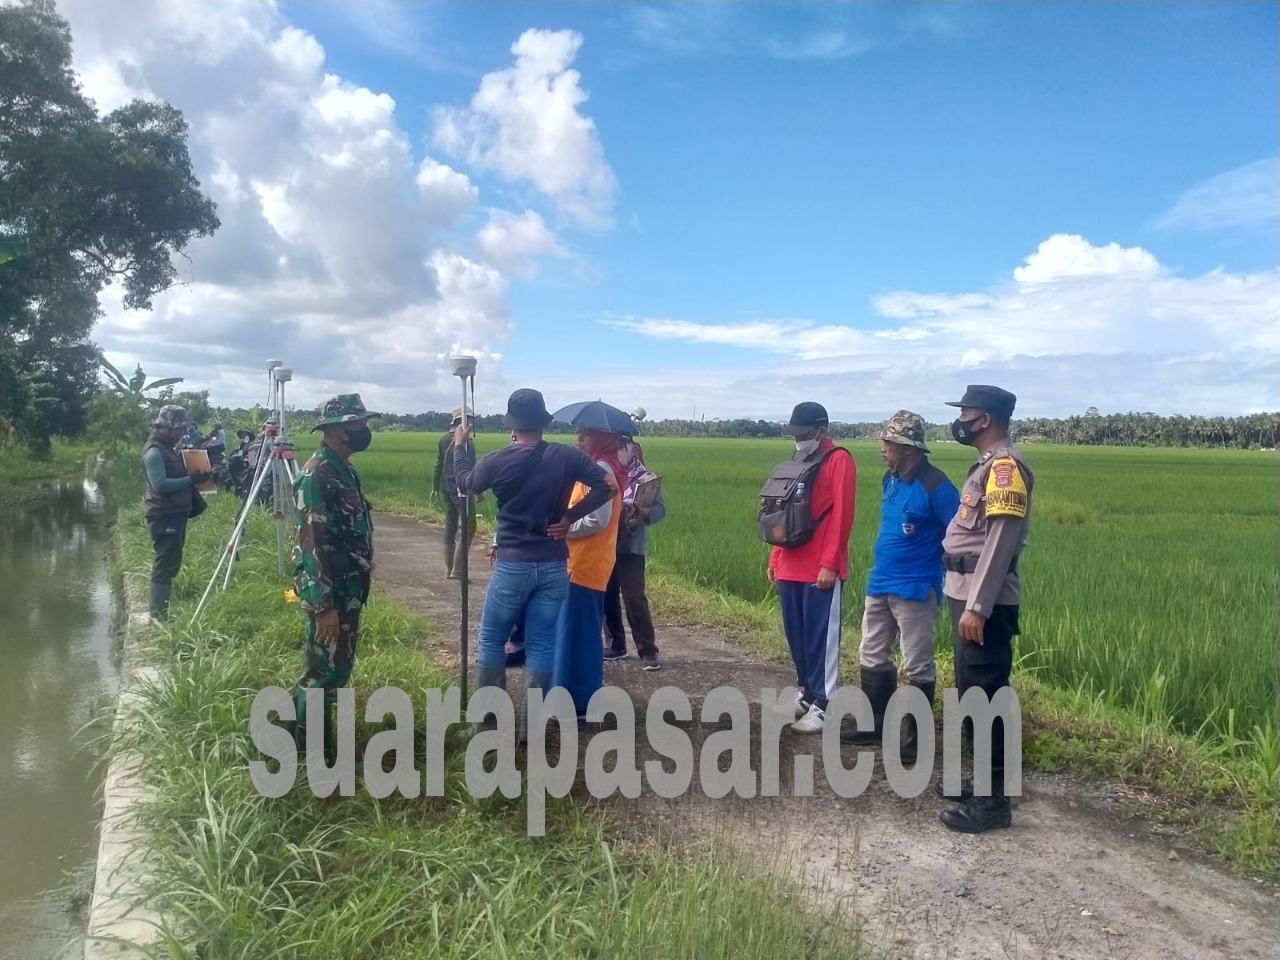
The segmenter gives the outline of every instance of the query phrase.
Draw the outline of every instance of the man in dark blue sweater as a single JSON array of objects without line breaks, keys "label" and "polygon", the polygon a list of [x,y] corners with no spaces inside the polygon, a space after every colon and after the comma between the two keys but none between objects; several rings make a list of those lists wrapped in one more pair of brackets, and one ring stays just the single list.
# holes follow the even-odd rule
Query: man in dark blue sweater
[{"label": "man in dark blue sweater", "polygon": [[[578,447],[544,441],[542,432],[552,420],[540,391],[519,388],[510,396],[504,426],[513,432],[515,442],[476,461],[469,440],[471,430],[458,426],[454,436],[453,465],[458,487],[465,495],[478,495],[492,488],[498,507],[496,555],[482,613],[477,642],[476,687],[506,686],[504,646],[515,624],[523,618],[525,650],[524,689],[547,689],[553,667],[556,623],[569,586],[566,534],[571,524],[611,500],[614,481]],[[580,481],[589,488],[588,496],[569,510],[568,503],[575,484]],[[527,733],[527,702],[522,694],[521,739]]]},{"label": "man in dark blue sweater", "polygon": [[[868,578],[861,635],[860,663],[862,687],[872,706],[874,729],[859,732],[851,722],[842,727],[842,741],[869,744],[882,738],[885,709],[897,686],[897,669],[891,657],[895,641],[900,640],[908,683],[921,689],[932,706],[936,687],[934,649],[943,579],[942,540],[961,503],[958,490],[943,472],[928,461],[924,418],[907,410],[898,410],[875,436],[882,441],[882,458],[888,468],[882,479],[881,524],[874,550],[873,567]],[[900,752],[903,762],[914,762],[917,751],[917,733],[914,718],[908,715]]]}]

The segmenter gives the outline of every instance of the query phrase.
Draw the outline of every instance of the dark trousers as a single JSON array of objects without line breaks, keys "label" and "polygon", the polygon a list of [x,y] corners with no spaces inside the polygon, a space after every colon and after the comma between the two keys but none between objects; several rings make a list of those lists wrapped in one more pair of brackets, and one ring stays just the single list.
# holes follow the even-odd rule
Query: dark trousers
[{"label": "dark trousers", "polygon": [[841,613],[841,595],[844,582],[838,579],[830,589],[819,589],[816,584],[781,580],[776,583],[779,596],[784,630],[796,671],[798,687],[806,701],[824,710],[837,687],[838,670],[842,628]]},{"label": "dark trousers", "polygon": [[188,517],[183,514],[170,514],[148,519],[147,524],[154,548],[155,556],[152,569],[151,582],[157,585],[169,585],[180,570],[184,546]]},{"label": "dark trousers", "polygon": [[642,656],[658,654],[655,631],[646,592],[646,556],[642,554],[619,553],[606,590],[605,601],[605,625],[612,649],[621,652],[626,650],[626,636],[623,624],[623,610],[625,605],[626,620],[629,625],[637,652]]},{"label": "dark trousers", "polygon": [[[1015,605],[996,605],[985,623],[983,635],[984,643],[980,645],[964,640],[959,634],[959,623],[967,602],[948,597],[953,629],[952,633],[957,691],[961,699],[970,687],[979,687],[990,699],[1003,687],[1009,686],[1012,663],[1012,638],[1019,633],[1019,607]],[[991,779],[992,795],[1007,796],[1005,780],[1005,757],[1003,720],[998,717],[992,723]],[[965,739],[972,750],[973,726],[967,718],[964,722]]]},{"label": "dark trousers", "polygon": [[151,579],[149,607],[152,618],[163,620],[167,619],[173,580],[181,568],[188,518],[187,514],[167,514],[147,519],[148,530],[153,543],[154,555]]},{"label": "dark trousers", "polygon": [[[445,519],[444,543],[445,547],[446,565],[450,571],[454,569],[458,556],[458,537],[466,501],[457,499],[446,492],[444,496]],[[469,526],[466,542],[468,550],[473,540],[476,532],[476,521],[474,516]]]}]

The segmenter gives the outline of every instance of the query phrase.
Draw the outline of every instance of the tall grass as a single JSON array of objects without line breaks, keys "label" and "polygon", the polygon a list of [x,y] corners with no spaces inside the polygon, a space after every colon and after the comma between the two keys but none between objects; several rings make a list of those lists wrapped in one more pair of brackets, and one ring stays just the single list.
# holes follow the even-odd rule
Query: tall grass
[{"label": "tall grass", "polygon": [[[1014,655],[1043,682],[1095,696],[1189,735],[1249,740],[1277,729],[1277,603],[1276,524],[1279,508],[1275,454],[1240,451],[1035,446],[1024,449],[1036,476],[1030,545],[1020,567],[1024,583],[1023,629]],[[790,455],[788,441],[666,438],[642,438],[650,466],[664,476],[669,515],[649,536],[655,575],[709,589],[753,605],[776,623],[776,597],[766,579],[767,549],[755,536],[755,497],[772,464]],[[374,500],[391,508],[425,505],[436,435],[381,433],[359,463]],[[850,545],[852,572],[845,596],[846,627],[855,638],[879,520],[881,464],[878,444],[850,443],[858,466],[857,514]],[[931,459],[960,486],[973,453],[955,444],[938,444]],[[480,436],[480,453],[504,444],[506,436]],[[950,638],[940,622],[939,650],[949,649]],[[491,497],[480,514],[492,517]]]},{"label": "tall grass", "polygon": [[[354,797],[314,798],[301,773],[291,794],[274,801],[259,796],[248,777],[247,761],[261,758],[248,736],[249,704],[264,685],[291,686],[300,662],[301,620],[276,572],[275,534],[265,516],[253,515],[230,591],[216,594],[195,630],[184,627],[234,520],[235,500],[219,496],[193,525],[169,629],[152,628],[140,641],[139,656],[160,673],[143,691],[118,748],[144,757],[143,775],[155,792],[143,818],[158,862],[149,890],[172,919],[152,955],[188,958],[504,958],[769,958],[792,955],[802,946],[806,958],[845,958],[863,953],[851,916],[812,904],[779,880],[719,846],[696,858],[608,841],[603,823],[573,799],[549,799],[546,837],[527,837],[523,799],[473,799],[464,788],[462,744],[455,735],[448,740],[446,796],[374,800],[359,786]],[[353,684],[360,717],[370,692],[389,683],[411,692],[450,684],[421,651],[426,625],[377,588],[366,614]],[[117,533],[126,569],[145,570],[151,551],[135,507],[124,511]],[[357,723],[357,752],[381,725]],[[377,458],[365,458],[366,477],[377,477]],[[424,734],[416,735],[421,765]]]}]

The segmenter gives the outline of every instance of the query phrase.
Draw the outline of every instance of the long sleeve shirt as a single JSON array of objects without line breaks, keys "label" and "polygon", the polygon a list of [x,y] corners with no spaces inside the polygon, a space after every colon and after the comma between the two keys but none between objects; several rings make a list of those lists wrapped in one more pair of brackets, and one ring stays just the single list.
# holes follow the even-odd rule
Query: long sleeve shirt
[{"label": "long sleeve shirt", "polygon": [[[535,455],[535,445],[517,443],[489,454],[476,462],[471,447],[453,447],[453,463],[458,485],[466,495],[478,495],[491,488],[502,502],[498,510],[497,539],[498,559],[503,561],[532,562],[568,560],[566,540],[549,538],[546,527],[564,517],[573,523],[602,506],[612,498],[605,471],[578,448],[558,443],[546,443],[541,461],[517,491],[516,485],[530,458]],[[580,482],[588,488],[586,497],[569,507],[575,484]]]},{"label": "long sleeve shirt", "polygon": [[1011,568],[1012,561],[1024,550],[1028,540],[1034,475],[1021,453],[1007,443],[987,452],[971,467],[963,488],[960,506],[947,531],[942,545],[947,553],[977,559],[973,573],[946,572],[944,590],[946,596],[965,601],[966,609],[988,618],[996,605],[1018,605],[1021,600],[1021,581],[1018,573]]},{"label": "long sleeve shirt", "polygon": [[944,578],[942,541],[948,526],[960,507],[960,492],[944,473],[926,460],[921,460],[908,475],[900,476],[888,471],[882,479],[881,525],[874,548],[874,561],[866,589],[867,596],[892,595],[915,601],[924,601],[930,588],[941,598]]},{"label": "long sleeve shirt", "polygon": [[[815,518],[830,510],[811,539],[802,546],[794,548],[772,547],[768,564],[777,580],[815,583],[822,568],[833,570],[840,581],[849,579],[849,539],[855,517],[856,495],[856,465],[851,455],[838,451],[829,455],[817,473],[810,499],[812,513]],[[829,450],[837,445],[828,437],[819,447],[819,451]]]},{"label": "long sleeve shirt", "polygon": [[164,457],[160,450],[153,447],[144,452],[142,460],[148,481],[157,494],[163,494],[170,493],[193,486],[190,476],[174,477],[167,477]]}]

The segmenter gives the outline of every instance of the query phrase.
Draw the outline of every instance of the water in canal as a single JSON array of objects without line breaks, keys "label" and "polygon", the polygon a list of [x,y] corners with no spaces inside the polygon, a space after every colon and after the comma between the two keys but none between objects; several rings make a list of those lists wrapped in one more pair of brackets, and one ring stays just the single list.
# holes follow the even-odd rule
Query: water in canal
[{"label": "water in canal", "polygon": [[96,855],[101,765],[87,738],[106,732],[100,722],[84,733],[80,730],[107,711],[117,681],[116,603],[106,550],[108,510],[102,492],[91,480],[51,484],[45,498],[0,512],[0,960],[63,960],[79,956]]}]

